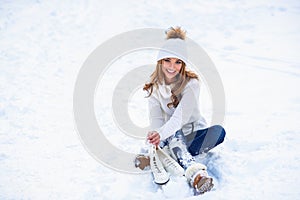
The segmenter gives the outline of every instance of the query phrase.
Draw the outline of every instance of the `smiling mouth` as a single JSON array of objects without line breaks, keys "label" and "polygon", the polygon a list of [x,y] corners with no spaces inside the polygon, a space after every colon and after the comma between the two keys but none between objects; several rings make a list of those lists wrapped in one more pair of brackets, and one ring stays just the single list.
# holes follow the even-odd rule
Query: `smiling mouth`
[{"label": "smiling mouth", "polygon": [[167,72],[172,74],[176,72],[176,70],[166,69]]}]

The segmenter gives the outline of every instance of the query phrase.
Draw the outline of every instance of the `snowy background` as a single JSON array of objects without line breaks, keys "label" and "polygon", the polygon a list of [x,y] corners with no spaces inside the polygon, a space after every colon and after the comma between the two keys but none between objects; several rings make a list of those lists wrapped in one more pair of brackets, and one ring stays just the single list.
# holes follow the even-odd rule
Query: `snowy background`
[{"label": "snowy background", "polygon": [[[265,0],[245,1],[226,0],[218,1],[112,1],[4,1],[0,2],[0,199],[193,199],[299,199],[300,131],[300,57],[300,3],[296,0],[278,1]],[[226,98],[226,118],[223,124],[228,134],[225,142],[204,158],[199,158],[207,165],[217,184],[214,190],[199,197],[193,197],[187,185],[180,180],[173,180],[162,189],[153,184],[150,174],[136,175],[120,173],[105,167],[99,163],[85,150],[77,134],[73,117],[73,91],[77,75],[84,61],[95,48],[108,39],[115,35],[138,28],[166,28],[179,25],[188,31],[188,36],[204,48],[215,64],[223,81]],[[108,123],[111,113],[109,107],[94,110],[102,120],[107,130],[117,129],[112,123]],[[118,145],[138,150],[139,142],[130,141],[124,144],[120,139],[125,136],[113,130],[112,139]],[[130,103],[131,116],[142,121],[146,126],[145,117],[138,117],[146,109],[144,105],[140,107]],[[124,59],[123,66],[135,62]],[[137,94],[132,99],[137,102],[141,95]]]}]

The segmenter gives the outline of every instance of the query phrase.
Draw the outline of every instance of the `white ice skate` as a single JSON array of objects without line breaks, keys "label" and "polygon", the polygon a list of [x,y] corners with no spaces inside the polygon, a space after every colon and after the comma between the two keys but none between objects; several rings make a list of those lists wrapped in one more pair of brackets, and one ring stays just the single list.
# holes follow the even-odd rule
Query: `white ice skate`
[{"label": "white ice skate", "polygon": [[154,177],[154,182],[161,185],[167,183],[169,180],[169,175],[164,168],[163,165],[160,160],[157,154],[156,148],[154,145],[150,145],[149,151],[150,155],[149,154],[150,160],[150,167]]},{"label": "white ice skate", "polygon": [[159,158],[167,172],[168,172],[172,175],[177,176],[184,176],[184,170],[169,154],[159,147],[158,148],[156,152],[157,152]]},{"label": "white ice skate", "polygon": [[[171,175],[176,176],[184,176],[184,170],[177,162],[177,161],[172,158],[168,149],[168,146],[165,146],[162,150],[159,146],[158,148],[156,151],[156,152],[166,171],[170,173]],[[146,170],[150,169],[150,158],[149,153],[145,154],[138,154],[135,158],[135,162],[134,160],[135,166],[135,167],[139,168],[142,170]]]},{"label": "white ice skate", "polygon": [[212,189],[214,185],[213,183],[213,179],[210,177],[208,175],[206,168],[206,166],[200,163],[195,163],[186,169],[185,176],[189,182],[192,187],[196,189],[197,193],[202,194]]}]

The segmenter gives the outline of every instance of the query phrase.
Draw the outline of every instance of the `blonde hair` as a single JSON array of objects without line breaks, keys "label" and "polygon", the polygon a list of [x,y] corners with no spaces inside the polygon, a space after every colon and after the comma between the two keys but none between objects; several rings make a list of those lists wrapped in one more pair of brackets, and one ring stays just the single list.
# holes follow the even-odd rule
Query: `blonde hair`
[{"label": "blonde hair", "polygon": [[[171,90],[171,102],[166,105],[170,108],[173,107],[177,107],[181,99],[181,94],[189,80],[192,78],[194,78],[198,80],[198,76],[194,72],[186,70],[186,63],[182,62],[182,66],[179,72],[180,73],[176,75],[176,81],[174,82],[174,86]],[[150,82],[145,84],[143,88],[143,90],[147,91],[148,92],[148,96],[147,97],[151,96],[154,87],[158,88],[163,82],[164,80],[164,75],[162,71],[162,60],[158,60],[157,63],[155,71],[151,74],[150,78]],[[179,27],[174,27],[176,28],[170,27],[166,32],[166,39],[178,38],[184,40],[186,36],[186,32]]]}]

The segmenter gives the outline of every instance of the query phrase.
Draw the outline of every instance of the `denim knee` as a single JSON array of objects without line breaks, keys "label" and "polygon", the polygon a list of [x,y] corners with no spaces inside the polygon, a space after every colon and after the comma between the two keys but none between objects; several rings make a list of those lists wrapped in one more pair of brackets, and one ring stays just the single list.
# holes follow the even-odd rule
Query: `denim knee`
[{"label": "denim knee", "polygon": [[224,128],[220,125],[216,125],[212,127],[210,127],[214,129],[214,132],[219,134],[219,137],[216,145],[217,145],[223,142],[226,135],[226,132]]}]

